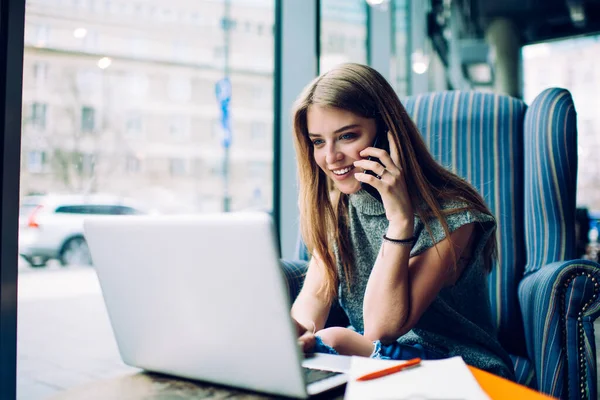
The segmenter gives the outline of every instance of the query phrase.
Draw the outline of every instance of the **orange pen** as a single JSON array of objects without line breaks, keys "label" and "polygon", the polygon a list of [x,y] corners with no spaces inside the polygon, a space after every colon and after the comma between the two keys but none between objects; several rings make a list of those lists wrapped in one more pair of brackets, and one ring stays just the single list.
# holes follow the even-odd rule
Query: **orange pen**
[{"label": "orange pen", "polygon": [[415,358],[410,360],[409,360],[402,364],[396,365],[377,371],[365,374],[361,376],[356,379],[358,381],[365,381],[374,379],[389,375],[420,364],[421,360],[420,358]]}]

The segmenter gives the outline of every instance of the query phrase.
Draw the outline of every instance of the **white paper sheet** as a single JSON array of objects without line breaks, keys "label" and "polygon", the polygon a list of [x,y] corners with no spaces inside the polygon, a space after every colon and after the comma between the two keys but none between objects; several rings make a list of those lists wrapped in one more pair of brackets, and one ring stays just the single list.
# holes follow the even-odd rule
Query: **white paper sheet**
[{"label": "white paper sheet", "polygon": [[350,377],[345,394],[345,400],[361,400],[370,399],[374,400],[409,399],[434,399],[438,400],[445,399],[490,400],[488,395],[483,391],[461,357],[456,357],[440,360],[423,360],[419,366],[411,368],[383,377],[367,381],[356,381],[356,378],[367,373],[379,370],[403,362],[399,361],[380,360],[362,357],[352,357],[350,372]]}]

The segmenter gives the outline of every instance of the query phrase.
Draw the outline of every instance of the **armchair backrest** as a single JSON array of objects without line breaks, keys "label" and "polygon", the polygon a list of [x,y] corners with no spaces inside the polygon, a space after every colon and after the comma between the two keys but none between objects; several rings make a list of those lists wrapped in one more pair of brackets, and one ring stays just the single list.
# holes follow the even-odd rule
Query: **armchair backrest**
[{"label": "armchair backrest", "polygon": [[552,88],[544,91],[534,100],[528,109],[525,118],[525,167],[525,224],[527,251],[527,260],[526,273],[534,272],[543,266],[553,262],[573,259],[577,258],[575,240],[576,189],[577,167],[577,139],[576,114],[571,94],[565,89]]},{"label": "armchair backrest", "polygon": [[525,267],[524,200],[523,188],[524,180],[523,149],[523,137],[526,106],[522,101],[508,96],[479,92],[446,91],[420,95],[408,98],[404,103],[409,114],[418,127],[432,154],[440,163],[473,184],[482,195],[497,219],[498,231],[498,260],[489,277],[490,300],[501,343],[511,354],[526,355],[522,321],[517,291]]}]

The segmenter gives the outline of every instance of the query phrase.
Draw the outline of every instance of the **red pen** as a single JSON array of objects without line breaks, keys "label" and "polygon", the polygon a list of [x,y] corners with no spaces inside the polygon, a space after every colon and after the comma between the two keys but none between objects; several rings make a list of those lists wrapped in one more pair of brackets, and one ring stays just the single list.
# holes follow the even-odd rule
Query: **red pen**
[{"label": "red pen", "polygon": [[420,358],[415,358],[410,360],[409,360],[402,364],[395,365],[381,370],[365,374],[361,376],[356,379],[358,381],[363,381],[370,380],[389,375],[420,364],[421,360]]}]

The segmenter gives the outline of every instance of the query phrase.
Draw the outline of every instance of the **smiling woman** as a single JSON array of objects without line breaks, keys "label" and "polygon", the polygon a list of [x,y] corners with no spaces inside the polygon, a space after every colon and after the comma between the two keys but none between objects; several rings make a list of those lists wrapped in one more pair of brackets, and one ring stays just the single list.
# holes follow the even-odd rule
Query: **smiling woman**
[{"label": "smiling woman", "polygon": [[349,194],[354,193],[360,189],[360,182],[354,178],[354,172],[362,172],[363,170],[358,171],[355,167],[354,162],[362,159],[360,152],[372,144],[376,134],[376,125],[375,120],[361,117],[348,111],[337,108],[316,106],[309,107],[307,114],[308,134],[314,146],[313,152],[315,161],[324,173],[336,182],[336,186],[342,193]]},{"label": "smiling woman", "polygon": [[[312,81],[299,96],[294,111],[294,139],[300,179],[300,205],[302,235],[312,259],[301,291],[292,307],[292,315],[300,327],[299,334],[305,350],[396,359],[422,358],[431,359],[460,355],[470,364],[513,379],[510,357],[500,346],[494,331],[488,299],[486,276],[495,255],[495,220],[479,193],[466,181],[443,168],[433,159],[414,124],[388,82],[375,69],[359,64],[341,64]],[[339,302],[349,318],[350,328],[323,328],[333,302]],[[388,139],[389,150],[372,146],[380,135]],[[374,196],[361,188],[361,183],[371,185],[378,195]]]}]

